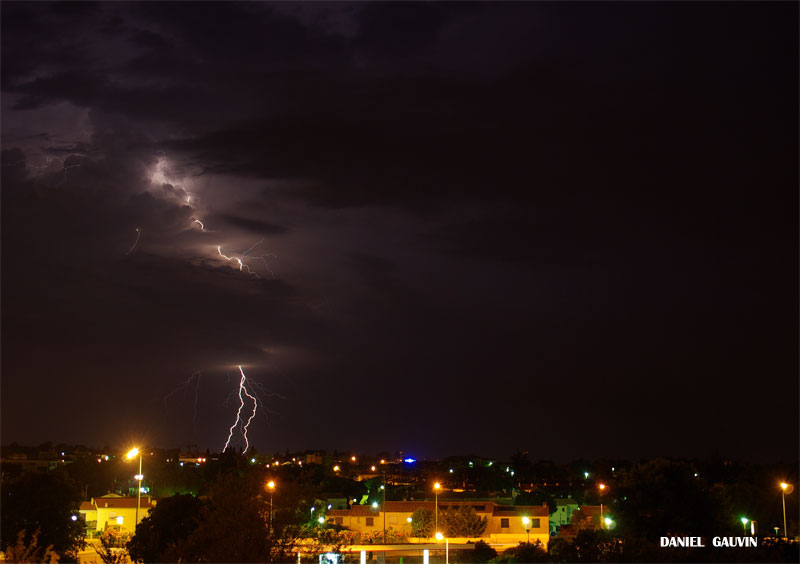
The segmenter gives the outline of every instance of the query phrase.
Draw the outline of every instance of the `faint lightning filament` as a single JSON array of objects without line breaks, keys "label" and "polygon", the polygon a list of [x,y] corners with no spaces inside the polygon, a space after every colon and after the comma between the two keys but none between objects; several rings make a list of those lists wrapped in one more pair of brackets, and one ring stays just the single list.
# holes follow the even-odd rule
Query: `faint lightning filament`
[{"label": "faint lightning filament", "polygon": [[133,244],[130,248],[125,254],[128,255],[132,252],[138,243],[140,236],[141,233],[139,228],[136,228],[136,234],[137,232],[136,238]]}]

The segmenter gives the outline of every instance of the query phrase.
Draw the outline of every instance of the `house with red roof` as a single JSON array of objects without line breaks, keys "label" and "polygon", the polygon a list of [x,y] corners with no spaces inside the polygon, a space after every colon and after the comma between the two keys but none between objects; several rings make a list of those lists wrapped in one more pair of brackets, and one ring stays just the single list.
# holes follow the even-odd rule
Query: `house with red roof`
[{"label": "house with red roof", "polygon": [[[110,528],[118,529],[124,532],[133,533],[136,525],[137,496],[125,497],[114,494],[107,495],[82,502],[79,508],[79,512],[87,527],[87,534],[92,534],[96,532],[102,532]],[[149,495],[141,497],[139,509],[139,521],[149,514],[150,509],[156,505],[157,500]]]}]

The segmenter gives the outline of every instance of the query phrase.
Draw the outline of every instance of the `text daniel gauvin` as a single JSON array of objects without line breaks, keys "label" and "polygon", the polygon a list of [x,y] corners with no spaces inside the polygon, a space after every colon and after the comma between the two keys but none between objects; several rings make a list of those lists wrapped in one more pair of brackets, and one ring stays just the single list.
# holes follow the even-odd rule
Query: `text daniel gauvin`
[{"label": "text daniel gauvin", "polygon": [[[729,536],[727,537],[713,537],[711,545],[715,547],[757,547],[757,538],[749,536]],[[662,536],[660,542],[660,547],[706,547],[702,537]]]}]

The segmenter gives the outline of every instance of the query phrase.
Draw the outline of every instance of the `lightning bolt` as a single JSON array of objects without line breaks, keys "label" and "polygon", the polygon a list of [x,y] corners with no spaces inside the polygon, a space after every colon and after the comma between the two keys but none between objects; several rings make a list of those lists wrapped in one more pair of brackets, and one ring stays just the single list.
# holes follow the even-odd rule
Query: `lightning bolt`
[{"label": "lightning bolt", "polygon": [[131,248],[124,254],[128,255],[132,252],[138,243],[139,241],[140,235],[141,233],[139,228],[136,228],[136,234],[137,232],[136,238]]},{"label": "lightning bolt", "polygon": [[203,222],[198,219],[195,218],[193,221],[199,225],[201,230],[204,231],[205,229]]},{"label": "lightning bolt", "polygon": [[253,401],[253,405],[252,412],[246,423],[243,423],[242,432],[243,438],[245,442],[245,446],[243,453],[249,449],[249,441],[247,435],[248,429],[251,422],[256,416],[258,406],[258,402],[255,396],[249,393],[246,387],[247,379],[240,364],[238,368],[241,374],[241,378],[239,383],[238,396],[240,403],[234,424],[229,428],[229,434],[222,452],[225,452],[229,446],[234,430],[242,420],[241,413],[244,407],[244,401],[243,394]]},{"label": "lightning bolt", "polygon": [[265,253],[261,255],[249,257],[249,253],[265,240],[263,238],[252,245],[238,256],[228,256],[222,253],[221,246],[217,246],[218,255],[229,262],[233,260],[237,262],[240,271],[245,271],[255,277],[260,279],[261,277],[243,262],[248,259],[258,259],[262,260],[273,279],[276,278],[266,258],[267,257],[277,258],[277,255],[270,253]]},{"label": "lightning bolt", "polygon": [[221,252],[221,246],[217,246],[218,254],[227,261],[235,260],[239,266],[239,271],[243,271],[246,267],[248,273],[253,274],[257,276],[257,274],[253,273],[249,267],[243,263],[242,259],[238,257],[230,257],[226,255]]}]

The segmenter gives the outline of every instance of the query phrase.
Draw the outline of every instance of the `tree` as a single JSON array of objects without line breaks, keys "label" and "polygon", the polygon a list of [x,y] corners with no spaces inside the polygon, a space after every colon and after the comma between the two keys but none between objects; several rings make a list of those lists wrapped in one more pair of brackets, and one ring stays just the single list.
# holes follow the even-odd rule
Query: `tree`
[{"label": "tree", "polygon": [[573,542],[571,542],[563,538],[552,538],[548,544],[548,558],[550,562],[557,563],[569,563],[578,562],[578,553]]},{"label": "tree", "polygon": [[136,562],[178,562],[179,547],[199,525],[199,520],[203,505],[200,500],[191,495],[177,495],[160,500],[147,517],[143,518],[136,528],[135,536],[128,542],[127,547],[132,560]]},{"label": "tree", "polygon": [[487,544],[485,541],[480,540],[476,542],[473,550],[466,550],[460,551],[457,561],[466,564],[485,564],[489,562],[497,556],[497,551]]},{"label": "tree", "polygon": [[585,529],[578,532],[574,542],[574,546],[577,553],[579,562],[615,562],[620,561],[622,552],[622,543],[617,539],[613,538],[608,531],[595,529]]},{"label": "tree", "polygon": [[220,477],[212,487],[209,501],[202,508],[199,525],[187,538],[181,558],[182,561],[206,562],[270,562],[270,533],[268,525],[269,508],[262,491],[246,477],[240,477],[235,473],[229,473]]},{"label": "tree", "polygon": [[625,536],[642,537],[655,542],[662,535],[714,536],[728,533],[735,534],[738,530],[732,519],[736,517],[730,507],[730,502],[719,487],[710,487],[701,479],[694,476],[694,469],[690,464],[662,459],[654,459],[640,464],[623,474],[621,482],[616,489],[615,496],[618,501],[611,509]]},{"label": "tree", "polygon": [[467,505],[463,505],[454,510],[451,509],[443,513],[442,520],[446,533],[448,537],[478,537],[487,529],[488,519],[479,517],[473,507]]},{"label": "tree", "polygon": [[100,536],[100,546],[95,546],[95,549],[104,564],[122,564],[128,561],[128,553],[124,547],[127,535],[123,535],[119,530],[110,529]]},{"label": "tree", "polygon": [[8,545],[5,549],[5,561],[10,563],[27,564],[37,562],[52,564],[57,564],[59,560],[59,556],[52,550],[52,545],[45,547],[38,546],[38,538],[41,531],[37,530],[30,536],[30,541],[26,543],[25,538],[26,534],[26,530],[22,530],[17,533],[16,543]]},{"label": "tree", "polygon": [[423,508],[419,508],[413,512],[411,517],[412,533],[413,536],[419,538],[428,538],[433,536],[435,523],[435,516],[433,511]]},{"label": "tree", "polygon": [[508,549],[496,558],[491,561],[495,563],[543,563],[548,561],[548,555],[540,541],[533,543],[521,543],[517,546]]},{"label": "tree", "polygon": [[13,480],[4,480],[2,484],[2,512],[0,518],[0,527],[3,531],[1,548],[5,551],[16,544],[20,531],[26,531],[22,537],[22,543],[27,546],[33,545],[33,534],[38,531],[37,543],[41,546],[52,546],[52,550],[60,556],[62,561],[75,561],[79,550],[83,547],[83,526],[77,516],[82,496],[78,488],[61,473],[51,472],[45,474],[27,473]]},{"label": "tree", "polygon": [[199,525],[178,548],[180,561],[203,562],[285,562],[294,560],[295,547],[300,538],[313,535],[304,520],[308,518],[310,505],[309,496],[313,501],[313,495],[296,485],[285,483],[275,492],[272,531],[269,526],[269,498],[266,492],[266,475],[254,471],[241,476],[234,472],[220,476],[210,490],[209,500],[204,504],[200,514]]}]

